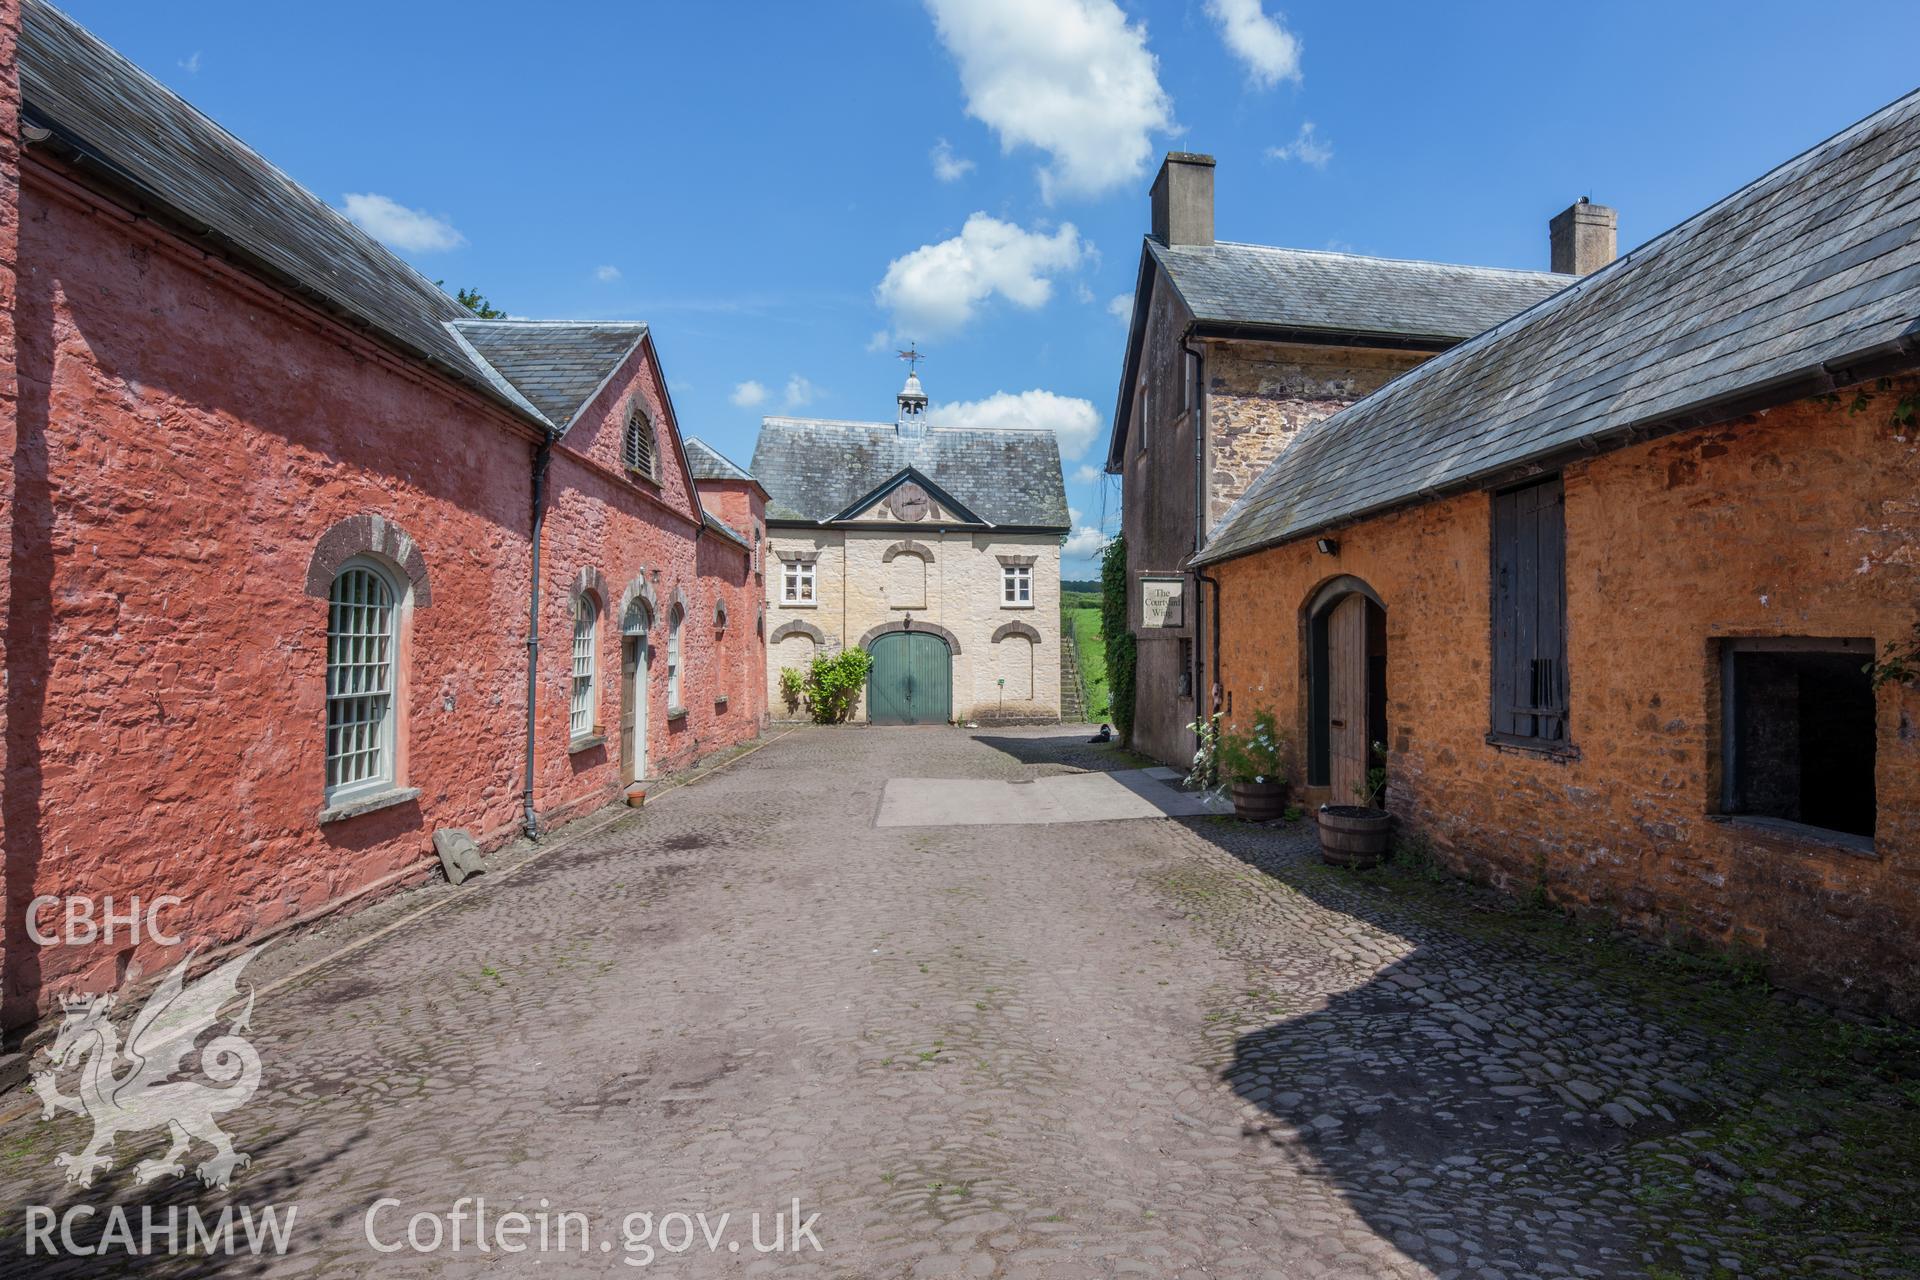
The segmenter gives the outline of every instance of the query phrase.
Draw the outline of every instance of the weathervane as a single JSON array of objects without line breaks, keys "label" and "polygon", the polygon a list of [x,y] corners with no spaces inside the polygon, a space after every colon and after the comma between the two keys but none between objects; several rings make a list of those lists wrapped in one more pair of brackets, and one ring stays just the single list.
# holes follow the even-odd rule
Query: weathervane
[{"label": "weathervane", "polygon": [[917,351],[917,343],[910,343],[909,349],[897,351],[898,358],[908,361],[910,365],[910,373],[917,373],[917,362],[926,357]]}]

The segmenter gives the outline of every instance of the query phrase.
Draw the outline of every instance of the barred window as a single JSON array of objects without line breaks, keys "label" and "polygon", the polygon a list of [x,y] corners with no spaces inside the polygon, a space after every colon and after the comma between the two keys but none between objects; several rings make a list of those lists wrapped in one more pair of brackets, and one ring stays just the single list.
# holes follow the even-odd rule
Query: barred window
[{"label": "barred window", "polygon": [[574,625],[572,655],[572,679],[569,728],[571,739],[588,737],[594,730],[594,690],[596,667],[596,646],[599,609],[592,597],[582,595]]},{"label": "barred window", "polygon": [[394,783],[393,723],[395,591],[385,576],[369,566],[351,564],[336,576],[331,589],[328,633],[326,783],[328,801],[344,793],[374,789]]},{"label": "barred window", "polygon": [[667,694],[669,706],[675,708],[681,707],[681,636],[684,619],[684,610],[677,602],[670,611],[667,657]]},{"label": "barred window", "polygon": [[623,443],[623,460],[627,469],[649,480],[657,480],[657,442],[654,427],[644,410],[636,404],[630,411],[626,424]]}]

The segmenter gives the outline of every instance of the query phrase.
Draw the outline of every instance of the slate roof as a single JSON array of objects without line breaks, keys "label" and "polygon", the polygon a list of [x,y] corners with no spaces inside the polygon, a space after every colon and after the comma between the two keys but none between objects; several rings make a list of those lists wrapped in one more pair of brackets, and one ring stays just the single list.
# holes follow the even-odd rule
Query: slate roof
[{"label": "slate roof", "polygon": [[22,10],[19,62],[25,117],[80,153],[83,162],[176,216],[190,234],[209,236],[338,314],[365,326],[450,375],[534,417],[529,405],[475,363],[444,322],[470,316],[465,308],[291,178],[54,7],[39,0],[26,0]]},{"label": "slate roof", "polygon": [[1298,437],[1222,518],[1196,561],[1212,562],[1567,455],[1625,442],[1643,433],[1726,418],[1920,362],[1920,91],[1877,112],[1543,303],[1410,371]]},{"label": "slate roof", "polygon": [[750,470],[770,494],[769,519],[826,522],[906,467],[913,467],[992,525],[1066,531],[1070,527],[1057,439],[1051,431],[1032,429],[959,429],[928,427],[920,437],[901,436],[894,424],[767,417],[757,441]]},{"label": "slate roof", "polygon": [[688,437],[682,442],[687,461],[695,480],[739,481],[757,483],[757,478],[728,459],[699,437]]},{"label": "slate roof", "polygon": [[648,326],[638,323],[602,323],[559,321],[483,320],[468,318],[451,324],[480,357],[516,388],[558,429],[566,429],[647,336]]},{"label": "slate roof", "polygon": [[702,513],[703,522],[706,526],[744,549],[751,551],[752,545],[749,539],[726,523],[703,508]]},{"label": "slate roof", "polygon": [[1198,321],[1369,336],[1457,341],[1478,333],[1568,286],[1576,277],[1562,274],[1455,265],[1225,242],[1207,246],[1167,246],[1148,237],[1146,247]]}]

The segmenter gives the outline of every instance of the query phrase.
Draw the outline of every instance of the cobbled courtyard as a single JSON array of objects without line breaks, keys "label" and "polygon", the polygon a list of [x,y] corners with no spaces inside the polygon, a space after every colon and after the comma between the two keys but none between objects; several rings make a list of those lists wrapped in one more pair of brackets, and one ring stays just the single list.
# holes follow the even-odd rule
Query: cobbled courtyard
[{"label": "cobbled courtyard", "polygon": [[[1920,1056],[1911,1037],[1836,1018],[1771,991],[1737,966],[1651,948],[1440,876],[1413,854],[1370,874],[1324,868],[1306,822],[1264,829],[1221,818],[877,828],[873,820],[889,777],[1021,779],[1140,763],[1073,730],[798,729],[634,813],[586,819],[533,857],[510,851],[494,876],[402,895],[258,961],[259,981],[391,920],[399,927],[260,996],[248,1034],[266,1067],[259,1094],[225,1121],[250,1163],[222,1193],[184,1176],[133,1187],[132,1166],[165,1146],[156,1133],[123,1137],[112,1168],[87,1189],[66,1185],[52,1158],[88,1141],[85,1119],[24,1117],[0,1130],[6,1275],[400,1276],[672,1274],[867,1277],[1876,1277],[1920,1274]],[[26,1257],[25,1206],[99,1208],[74,1231],[81,1245],[98,1238],[107,1205],[297,1206],[289,1254],[218,1258]],[[462,1200],[491,1214],[580,1214],[591,1234],[508,1255],[450,1231]],[[418,1252],[407,1240],[416,1213],[442,1223],[441,1248]]]}]

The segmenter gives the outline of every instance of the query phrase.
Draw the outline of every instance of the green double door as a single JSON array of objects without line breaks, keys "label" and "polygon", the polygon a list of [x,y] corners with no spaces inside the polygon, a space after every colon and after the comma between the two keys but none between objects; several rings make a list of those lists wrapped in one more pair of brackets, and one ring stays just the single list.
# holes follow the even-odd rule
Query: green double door
[{"label": "green double door", "polygon": [[945,639],[926,631],[891,632],[876,638],[870,648],[874,661],[869,677],[868,700],[869,722],[876,725],[945,723],[951,716],[951,654]]}]

